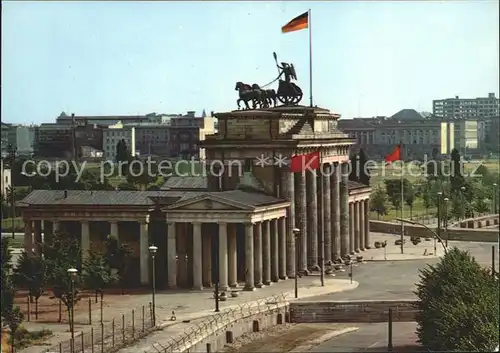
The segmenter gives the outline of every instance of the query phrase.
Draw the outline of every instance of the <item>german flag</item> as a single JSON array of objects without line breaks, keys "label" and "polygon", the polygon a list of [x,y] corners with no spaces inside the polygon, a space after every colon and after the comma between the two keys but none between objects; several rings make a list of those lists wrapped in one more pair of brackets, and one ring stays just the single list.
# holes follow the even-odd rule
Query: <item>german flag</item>
[{"label": "german flag", "polygon": [[308,24],[309,20],[308,12],[306,12],[296,17],[290,21],[284,26],[282,28],[282,33],[286,33],[300,30],[308,28]]}]

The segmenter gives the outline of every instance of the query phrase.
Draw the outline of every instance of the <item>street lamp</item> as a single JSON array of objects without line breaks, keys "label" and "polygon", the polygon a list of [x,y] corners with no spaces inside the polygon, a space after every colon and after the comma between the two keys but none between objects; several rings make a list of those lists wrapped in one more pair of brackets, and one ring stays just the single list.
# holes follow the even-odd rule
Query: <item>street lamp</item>
[{"label": "street lamp", "polygon": [[71,268],[67,270],[67,272],[71,281],[71,289],[70,320],[71,344],[71,352],[74,353],[75,349],[74,334],[74,314],[75,292],[75,281],[78,271],[78,270],[74,268]]},{"label": "street lamp", "polygon": [[[397,218],[395,219],[398,221],[399,221],[414,225],[418,225],[423,227],[433,234],[433,235],[435,239],[437,238],[442,245],[444,250],[445,254],[447,253],[447,248],[438,234],[433,230],[424,224],[416,221],[408,220],[404,220]],[[436,247],[436,242],[435,241],[434,244]],[[436,252],[436,248],[435,246],[435,254]]]},{"label": "street lamp", "polygon": [[464,220],[466,218],[465,213],[465,205],[464,198],[465,186],[463,186],[460,188],[461,192],[461,218],[462,216]]},{"label": "street lamp", "polygon": [[493,183],[494,191],[493,200],[494,208],[493,206],[495,216],[497,213],[497,183]]},{"label": "street lamp", "polygon": [[295,272],[294,277],[295,285],[294,283],[295,292],[295,296],[296,300],[298,297],[298,264],[299,248],[300,244],[299,239],[300,233],[300,229],[296,228],[293,228],[292,233],[293,231],[295,242],[295,247],[296,251],[295,258]]},{"label": "street lamp", "polygon": [[448,199],[447,197],[443,199],[444,203],[444,224],[446,236],[446,248],[448,245],[448,238],[449,240],[448,231],[448,205],[449,197]]},{"label": "street lamp", "polygon": [[156,289],[155,284],[155,255],[158,249],[155,245],[150,245],[148,249],[150,253],[152,262],[152,317],[153,327],[157,326],[156,325],[155,302],[155,293]]}]

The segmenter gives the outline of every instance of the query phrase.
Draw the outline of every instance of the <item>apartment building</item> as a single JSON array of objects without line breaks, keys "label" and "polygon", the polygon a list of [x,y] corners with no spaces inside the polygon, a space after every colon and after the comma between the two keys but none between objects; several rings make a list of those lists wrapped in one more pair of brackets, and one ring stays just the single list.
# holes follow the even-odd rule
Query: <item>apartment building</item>
[{"label": "apartment building", "polygon": [[205,150],[200,147],[200,141],[203,141],[207,135],[215,134],[215,124],[216,120],[213,116],[207,117],[204,111],[201,117],[196,117],[194,111],[188,111],[186,115],[179,117],[172,118],[170,122],[170,152],[172,157],[177,157],[185,159],[195,158],[196,159],[205,159]]},{"label": "apartment building", "polygon": [[455,120],[466,119],[475,120],[493,117],[498,117],[500,114],[500,99],[495,97],[495,93],[489,93],[488,97],[466,98],[459,98],[459,97],[436,100],[433,101],[433,114],[435,118],[447,120]]},{"label": "apartment building", "polygon": [[101,150],[103,142],[103,136],[102,127],[94,124],[87,124],[80,122],[76,125],[61,123],[44,123],[35,128],[35,134],[34,153],[36,157],[47,158],[72,158],[75,156],[79,158],[85,157],[83,152],[87,150],[85,147]]},{"label": "apartment building", "polygon": [[421,114],[412,109],[404,109],[391,117],[384,117],[380,116],[371,118],[339,119],[337,127],[342,131],[357,139],[357,148],[363,148],[369,157],[375,159],[380,159],[387,155],[398,143],[403,143],[405,158],[422,158],[426,154],[429,156],[440,154],[449,154],[455,146],[455,127],[453,123],[424,118]]},{"label": "apartment building", "polygon": [[24,156],[29,157],[33,155],[34,136],[35,126],[30,126],[15,124],[8,124],[2,122],[1,127],[1,154],[2,158],[6,157],[8,153],[8,146],[11,145],[16,148],[16,154],[19,156]]},{"label": "apartment building", "polygon": [[69,115],[63,112],[56,118],[56,123],[69,125],[73,124],[82,125],[93,124],[106,127],[108,126],[115,125],[120,122],[126,124],[156,123],[163,123],[169,121],[172,117],[179,116],[179,114],[162,114],[152,113],[144,115],[125,115],[93,116],[80,116],[73,114]]},{"label": "apartment building", "polygon": [[114,161],[116,158],[116,148],[119,142],[123,139],[132,157],[136,157],[136,151],[135,126],[128,126],[120,122],[103,128],[103,143],[102,147],[103,153],[103,157],[105,160]]}]

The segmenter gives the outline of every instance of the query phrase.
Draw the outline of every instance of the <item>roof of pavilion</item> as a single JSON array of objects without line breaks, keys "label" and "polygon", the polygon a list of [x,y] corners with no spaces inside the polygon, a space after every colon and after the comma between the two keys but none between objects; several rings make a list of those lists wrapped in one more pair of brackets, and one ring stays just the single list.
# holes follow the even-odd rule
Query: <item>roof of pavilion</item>
[{"label": "roof of pavilion", "polygon": [[243,204],[252,208],[283,203],[288,201],[258,192],[238,190],[234,190],[218,192],[196,191],[101,191],[75,190],[34,190],[22,200],[17,203],[19,207],[42,206],[89,206],[93,205],[100,206],[128,206],[133,207],[161,205],[170,205],[196,198],[213,195],[220,199]]}]

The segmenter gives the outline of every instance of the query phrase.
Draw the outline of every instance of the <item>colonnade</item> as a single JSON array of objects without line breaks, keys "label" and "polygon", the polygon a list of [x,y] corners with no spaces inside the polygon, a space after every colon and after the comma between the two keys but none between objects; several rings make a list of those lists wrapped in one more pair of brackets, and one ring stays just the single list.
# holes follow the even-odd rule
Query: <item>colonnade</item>
[{"label": "colonnade", "polygon": [[[244,223],[244,237],[238,239],[236,229],[237,223],[218,222],[218,233],[202,233],[202,223],[196,222],[192,224],[192,253],[187,257],[186,240],[188,238],[185,233],[180,239],[176,233],[177,229],[174,222],[168,222],[168,243],[167,248],[168,270],[167,279],[169,288],[176,288],[179,280],[185,283],[187,275],[185,269],[192,267],[192,288],[202,290],[204,286],[211,286],[212,264],[212,255],[217,256],[219,289],[223,291],[238,286],[238,256],[237,245],[238,241],[244,241],[245,250],[244,255],[245,272],[244,285],[244,290],[253,290],[286,278],[286,219],[283,217],[255,223]],[[210,237],[216,236],[217,249],[213,253],[211,249],[212,242]],[[183,270],[179,271],[180,266]]]},{"label": "colonnade", "polygon": [[[281,184],[283,191],[282,196],[292,202],[288,215],[288,223],[287,258],[295,258],[296,248],[299,246],[297,264],[298,270],[305,274],[320,269],[320,240],[323,240],[324,259],[325,263],[329,264],[347,255],[351,255],[370,248],[371,240],[369,229],[369,202],[368,195],[364,198],[350,202],[348,177],[349,169],[348,163],[333,163],[329,164],[323,164],[319,170],[309,170],[297,173],[283,171]],[[287,274],[290,278],[295,275],[295,261],[288,261],[287,266]],[[295,238],[292,234],[294,228],[299,228],[298,244],[295,243]],[[321,214],[324,219],[319,219]]]}]

